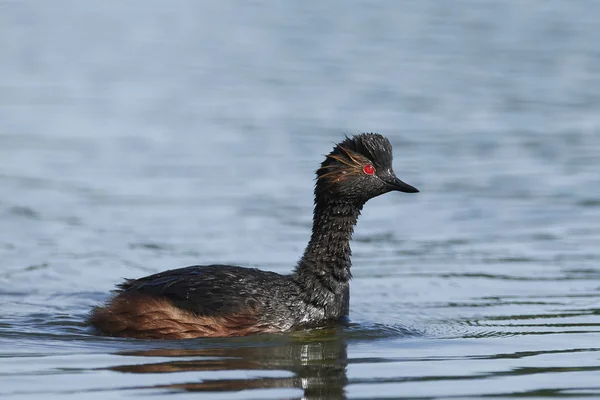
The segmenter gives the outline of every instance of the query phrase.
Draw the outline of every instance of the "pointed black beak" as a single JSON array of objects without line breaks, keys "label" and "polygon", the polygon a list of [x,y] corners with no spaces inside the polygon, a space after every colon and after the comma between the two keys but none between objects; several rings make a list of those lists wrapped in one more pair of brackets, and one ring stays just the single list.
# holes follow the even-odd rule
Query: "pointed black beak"
[{"label": "pointed black beak", "polygon": [[419,191],[418,189],[404,182],[399,179],[394,175],[388,180],[385,181],[390,189],[407,193],[418,193]]}]

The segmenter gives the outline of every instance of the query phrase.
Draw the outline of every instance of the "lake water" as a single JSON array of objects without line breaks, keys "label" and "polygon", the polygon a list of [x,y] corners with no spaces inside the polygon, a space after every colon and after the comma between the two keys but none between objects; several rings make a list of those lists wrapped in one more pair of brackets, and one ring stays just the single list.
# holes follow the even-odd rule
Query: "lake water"
[{"label": "lake water", "polygon": [[[0,1],[0,397],[8,399],[94,399],[168,396],[179,399],[377,398],[600,397],[600,1],[331,1],[327,2],[207,1],[140,2],[18,1]],[[106,300],[112,287],[122,279],[194,264],[229,263],[289,273],[303,250],[310,232],[314,170],[335,141],[362,130],[385,133],[394,145],[396,173],[422,191],[419,195],[389,194],[367,203],[354,235],[350,325],[329,330],[226,339],[147,341],[96,336],[83,324],[89,308]]]}]

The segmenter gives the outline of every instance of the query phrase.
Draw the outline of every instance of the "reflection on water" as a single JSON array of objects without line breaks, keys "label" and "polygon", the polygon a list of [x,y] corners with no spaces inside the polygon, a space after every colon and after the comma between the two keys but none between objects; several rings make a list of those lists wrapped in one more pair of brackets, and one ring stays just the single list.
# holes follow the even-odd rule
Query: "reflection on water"
[{"label": "reflection on water", "polygon": [[108,369],[124,373],[155,374],[200,371],[288,371],[293,374],[289,377],[271,377],[236,379],[211,379],[153,386],[160,389],[215,392],[267,388],[297,388],[303,390],[305,399],[345,398],[344,388],[347,382],[346,370],[347,362],[347,345],[344,339],[338,336],[334,332],[318,331],[314,333],[306,333],[288,336],[287,340],[264,344],[257,347],[219,347],[199,349],[157,349],[137,351],[128,351],[117,354],[140,357],[162,357],[173,358],[173,361],[154,363],[137,363],[130,365],[119,365]]}]

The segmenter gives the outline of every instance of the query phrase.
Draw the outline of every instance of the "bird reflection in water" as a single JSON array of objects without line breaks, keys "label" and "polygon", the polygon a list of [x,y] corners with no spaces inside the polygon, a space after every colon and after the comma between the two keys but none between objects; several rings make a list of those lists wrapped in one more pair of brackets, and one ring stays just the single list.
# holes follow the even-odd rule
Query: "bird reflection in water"
[{"label": "bird reflection in water", "polygon": [[[346,370],[347,364],[347,345],[344,339],[335,334],[335,329],[273,336],[273,341],[256,340],[239,343],[236,347],[233,343],[221,342],[224,346],[218,347],[163,349],[157,349],[118,353],[122,355],[146,357],[173,357],[173,361],[157,363],[114,366],[108,369],[125,373],[168,373],[202,371],[255,371],[268,370],[289,371],[293,373],[293,377],[266,377],[243,379],[214,379],[164,385],[156,385],[151,387],[176,391],[183,390],[188,391],[219,392],[274,388],[298,388],[304,390],[304,399],[345,399],[344,388],[347,382]],[[200,344],[193,340],[195,347]],[[199,359],[189,360],[191,356]]]}]

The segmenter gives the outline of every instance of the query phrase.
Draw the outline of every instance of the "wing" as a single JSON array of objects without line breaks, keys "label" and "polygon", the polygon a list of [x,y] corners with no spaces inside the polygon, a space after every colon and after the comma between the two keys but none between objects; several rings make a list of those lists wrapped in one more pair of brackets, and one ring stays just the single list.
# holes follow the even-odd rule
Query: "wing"
[{"label": "wing", "polygon": [[136,293],[168,298],[177,306],[194,312],[200,315],[220,315],[238,312],[245,308],[257,308],[268,295],[268,287],[276,282],[280,282],[286,278],[276,273],[262,271],[257,269],[223,265],[209,265],[207,266],[192,266],[163,272],[134,280],[127,280],[118,286],[121,293]]}]

